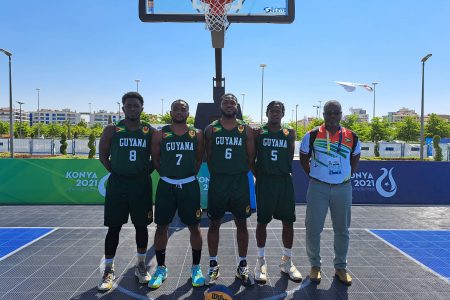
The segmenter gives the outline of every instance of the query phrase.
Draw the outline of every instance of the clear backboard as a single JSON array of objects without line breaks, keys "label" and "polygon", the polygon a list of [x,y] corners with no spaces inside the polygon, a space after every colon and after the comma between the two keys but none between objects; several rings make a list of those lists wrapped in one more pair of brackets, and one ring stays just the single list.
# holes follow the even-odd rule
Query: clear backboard
[{"label": "clear backboard", "polygon": [[[230,2],[231,8],[228,13],[228,21],[231,23],[293,23],[295,16],[295,0],[234,0]],[[205,15],[202,9],[202,0],[139,0],[139,16],[142,22],[205,22]]]}]

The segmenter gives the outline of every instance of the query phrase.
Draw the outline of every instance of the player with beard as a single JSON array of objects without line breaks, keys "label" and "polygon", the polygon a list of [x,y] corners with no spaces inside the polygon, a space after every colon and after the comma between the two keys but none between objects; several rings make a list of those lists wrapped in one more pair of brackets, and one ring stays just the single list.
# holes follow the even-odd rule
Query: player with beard
[{"label": "player with beard", "polygon": [[148,284],[149,288],[159,288],[168,275],[168,269],[165,264],[166,247],[168,242],[168,227],[177,211],[182,222],[188,226],[190,233],[190,239],[192,250],[192,267],[191,271],[192,285],[196,287],[203,286],[205,281],[200,266],[202,239],[199,224],[201,217],[200,194],[199,182],[196,177],[201,164],[204,150],[202,131],[186,124],[189,113],[189,107],[187,102],[183,100],[177,100],[172,103],[170,114],[172,121],[172,125],[167,125],[153,135],[151,151],[154,165],[161,176],[157,187],[155,207],[155,222],[157,226],[154,238],[155,252],[158,266]]},{"label": "player with beard", "polygon": [[104,214],[104,225],[109,227],[105,240],[105,267],[102,279],[98,286],[98,290],[104,292],[111,289],[115,278],[114,269],[114,259],[119,240],[119,235],[122,225],[127,223],[129,214],[136,230],[137,259],[135,274],[140,283],[147,283],[150,278],[145,262],[148,240],[147,225],[153,221],[152,202],[151,198],[152,192],[150,153],[151,138],[154,130],[149,124],[141,123],[140,116],[143,110],[143,98],[138,92],[128,92],[122,98],[122,109],[126,117],[117,124],[105,127],[100,140],[99,151],[99,160],[110,173],[106,190]]},{"label": "player with beard", "polygon": [[236,119],[237,109],[237,98],[232,94],[228,93],[221,97],[221,118],[208,126],[205,130],[205,134],[207,161],[210,173],[210,178],[208,194],[208,215],[210,219],[208,234],[208,245],[210,257],[210,265],[206,281],[208,285],[215,282],[219,276],[219,267],[217,258],[219,241],[219,231],[222,219],[226,211],[230,211],[233,215],[237,231],[237,239],[239,259],[239,264],[237,268],[236,277],[241,280],[244,285],[249,286],[254,285],[254,277],[249,271],[246,259],[248,247],[248,232],[246,219],[251,215],[248,176],[248,172],[251,168],[254,160],[254,143],[252,129],[240,120]]},{"label": "player with beard", "polygon": [[295,210],[295,200],[294,191],[291,174],[292,172],[292,162],[295,149],[295,131],[281,125],[281,121],[285,113],[285,108],[283,103],[279,101],[272,101],[267,105],[266,115],[268,118],[268,122],[255,131],[256,157],[255,173],[256,181],[257,211],[257,219],[256,236],[258,251],[258,257],[255,269],[255,280],[261,283],[266,283],[267,279],[267,267],[265,259],[265,246],[267,235],[266,226],[274,218],[282,221],[282,240],[284,248],[280,266],[281,272],[287,274],[293,281],[301,281],[302,277],[300,273],[291,261],[293,240],[294,232],[293,225],[296,219]]}]

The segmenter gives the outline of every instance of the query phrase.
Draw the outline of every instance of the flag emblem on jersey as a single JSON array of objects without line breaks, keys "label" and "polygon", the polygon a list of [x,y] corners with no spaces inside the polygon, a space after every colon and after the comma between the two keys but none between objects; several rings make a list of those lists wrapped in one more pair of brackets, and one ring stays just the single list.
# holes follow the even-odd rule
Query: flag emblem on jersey
[{"label": "flag emblem on jersey", "polygon": [[245,210],[246,214],[249,214],[250,212],[250,207],[248,204]]},{"label": "flag emblem on jersey", "polygon": [[238,128],[239,133],[243,133],[244,129],[245,129],[244,125],[239,125]]},{"label": "flag emblem on jersey", "polygon": [[171,138],[173,136],[172,132],[164,132],[163,134],[163,138]]},{"label": "flag emblem on jersey", "polygon": [[196,134],[195,130],[189,130],[189,135],[192,139],[193,138],[197,135]]},{"label": "flag emblem on jersey", "polygon": [[219,132],[223,129],[219,126],[215,127],[217,126],[215,126],[212,128],[213,132],[214,133]]},{"label": "flag emblem on jersey", "polygon": [[148,134],[150,130],[149,127],[145,126],[142,128],[143,135],[144,134]]},{"label": "flag emblem on jersey", "polygon": [[196,212],[196,218],[199,219],[201,218],[201,213],[202,213],[201,209],[198,209]]},{"label": "flag emblem on jersey", "polygon": [[286,128],[284,128],[283,131],[284,135],[287,136],[289,135],[289,130]]},{"label": "flag emblem on jersey", "polygon": [[116,126],[115,131],[118,132],[125,132],[125,127],[121,126]]},{"label": "flag emblem on jersey", "polygon": [[261,128],[260,130],[260,134],[268,134],[268,129],[264,128]]}]

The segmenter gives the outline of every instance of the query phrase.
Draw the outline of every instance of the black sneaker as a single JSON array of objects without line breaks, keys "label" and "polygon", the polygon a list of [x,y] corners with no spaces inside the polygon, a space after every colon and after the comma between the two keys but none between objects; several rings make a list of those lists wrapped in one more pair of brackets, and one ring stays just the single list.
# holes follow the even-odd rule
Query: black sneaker
[{"label": "black sneaker", "polygon": [[205,279],[205,285],[211,285],[215,284],[216,280],[219,278],[220,274],[220,269],[218,263],[217,265],[217,261],[210,261],[210,266],[209,266],[207,275]]},{"label": "black sneaker", "polygon": [[252,273],[251,274],[247,265],[247,263],[244,259],[244,261],[241,261],[237,268],[236,277],[237,278],[241,280],[243,285],[246,286],[253,286],[255,283],[254,277]]}]

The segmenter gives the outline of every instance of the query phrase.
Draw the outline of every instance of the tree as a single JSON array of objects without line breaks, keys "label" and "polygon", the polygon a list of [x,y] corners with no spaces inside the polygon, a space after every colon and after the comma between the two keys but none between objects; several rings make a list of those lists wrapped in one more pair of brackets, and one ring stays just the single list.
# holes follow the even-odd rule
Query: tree
[{"label": "tree", "polygon": [[390,140],[390,138],[391,132],[389,123],[385,120],[382,120],[382,119],[378,117],[373,117],[371,124],[370,122],[369,138],[372,142],[376,142],[377,143],[382,140]]},{"label": "tree", "polygon": [[354,114],[353,114],[345,117],[345,119],[341,121],[341,125],[346,128],[352,130],[353,132],[355,128],[358,124],[358,115]]},{"label": "tree", "polygon": [[[22,121],[21,123],[17,121],[16,121],[14,125],[15,136],[17,133],[17,137],[22,138],[30,136],[31,130],[31,129],[28,122],[24,122]],[[21,136],[20,134],[21,132]]]},{"label": "tree", "polygon": [[32,136],[36,138],[40,138],[40,136],[38,136],[38,131],[39,131],[41,136],[47,136],[48,134],[49,129],[47,125],[43,123],[36,123],[32,125],[31,132]]},{"label": "tree", "polygon": [[91,128],[91,134],[92,132],[95,136],[96,137],[100,137],[103,131],[103,126],[101,124],[98,123],[94,124]]},{"label": "tree", "polygon": [[64,127],[63,126],[59,124],[51,123],[46,126],[47,128],[47,136],[54,138],[54,137],[61,136],[61,133],[65,131]]},{"label": "tree", "polygon": [[402,120],[396,123],[396,139],[401,140],[406,142],[411,141],[418,141],[420,134],[420,124],[415,118],[411,116],[407,116]]},{"label": "tree", "polygon": [[[306,133],[306,129],[302,126],[297,126],[296,139],[296,140],[300,140]],[[291,121],[293,122],[289,122],[287,125],[295,131],[296,126],[295,121]]]},{"label": "tree", "polygon": [[157,124],[158,122],[158,116],[156,115],[151,114],[147,114],[143,112],[142,112],[140,117],[141,121],[151,124]]},{"label": "tree", "polygon": [[80,127],[88,128],[88,125],[86,121],[82,119],[81,119],[79,123],[76,125]]},{"label": "tree", "polygon": [[64,155],[68,154],[67,153],[67,145],[68,147],[67,141],[67,137],[65,133],[64,132],[61,134],[61,138],[60,143],[61,144],[60,149],[60,153]]},{"label": "tree", "polygon": [[163,115],[159,115],[159,123],[162,124],[171,124],[172,122],[172,120],[169,112],[167,112]]},{"label": "tree", "polygon": [[5,122],[0,120],[0,134],[8,134],[9,132],[9,123]]},{"label": "tree", "polygon": [[324,124],[324,120],[322,119],[313,119],[312,122],[309,123],[306,128],[306,131],[308,131],[314,128],[323,124]]},{"label": "tree", "polygon": [[189,116],[186,122],[187,122],[188,125],[194,125],[195,120],[195,116]]},{"label": "tree", "polygon": [[425,126],[425,136],[428,137],[433,137],[437,135],[441,137],[450,137],[450,124],[445,120],[441,118],[435,114],[431,114],[426,125]]},{"label": "tree", "polygon": [[92,132],[89,136],[89,139],[88,146],[90,150],[88,156],[89,159],[91,159],[95,157],[96,151],[96,147],[95,143],[96,139],[95,135]]},{"label": "tree", "polygon": [[433,146],[435,150],[435,154],[434,159],[436,161],[442,161],[443,159],[442,150],[440,146],[439,147],[440,138],[441,140],[440,136],[436,135],[433,138]]}]

